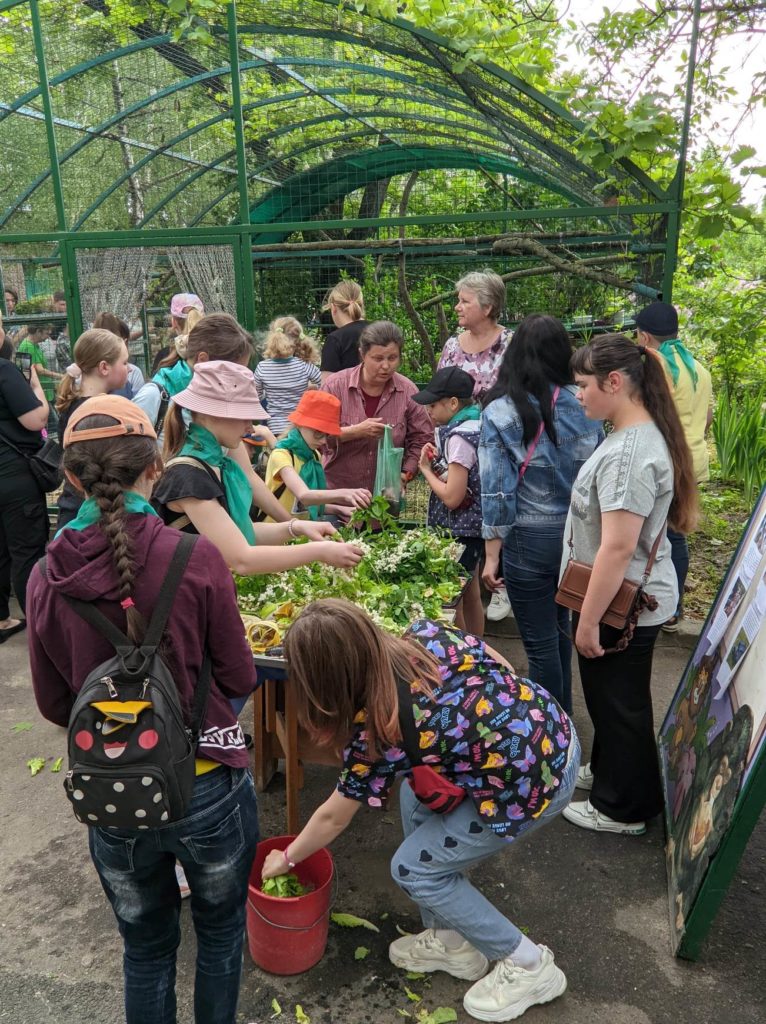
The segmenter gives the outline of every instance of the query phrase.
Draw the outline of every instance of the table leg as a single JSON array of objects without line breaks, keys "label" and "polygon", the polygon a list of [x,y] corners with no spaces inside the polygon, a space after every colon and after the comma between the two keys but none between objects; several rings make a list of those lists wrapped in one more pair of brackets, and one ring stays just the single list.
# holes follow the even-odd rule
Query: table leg
[{"label": "table leg", "polygon": [[269,731],[268,710],[270,700],[272,707],[274,702],[273,692],[275,685],[272,681],[268,680],[253,693],[254,742],[253,761],[253,772],[256,789],[259,793],[265,790],[279,766],[274,748],[276,737],[274,731]]}]

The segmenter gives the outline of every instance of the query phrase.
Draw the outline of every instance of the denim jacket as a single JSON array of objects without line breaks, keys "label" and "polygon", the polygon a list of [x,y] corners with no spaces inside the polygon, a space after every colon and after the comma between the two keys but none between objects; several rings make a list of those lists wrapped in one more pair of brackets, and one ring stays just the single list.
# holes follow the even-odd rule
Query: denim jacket
[{"label": "denim jacket", "polygon": [[544,429],[520,485],[519,472],[529,449],[523,444],[523,424],[517,408],[507,396],[489,403],[483,413],[479,452],[480,473],[482,492],[483,536],[487,539],[505,538],[513,526],[564,525],[569,506],[572,487],[580,469],[604,437],[600,422],[587,419],[576,398],[576,388],[572,385],[561,388],[554,410],[554,422],[558,445],[554,446]]}]

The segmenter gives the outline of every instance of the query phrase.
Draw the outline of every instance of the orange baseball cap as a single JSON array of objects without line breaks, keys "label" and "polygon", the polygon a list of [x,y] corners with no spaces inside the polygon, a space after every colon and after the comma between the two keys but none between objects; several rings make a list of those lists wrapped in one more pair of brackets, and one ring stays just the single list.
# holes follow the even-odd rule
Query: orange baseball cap
[{"label": "orange baseball cap", "polygon": [[338,436],[341,432],[340,420],[341,404],[340,400],[335,396],[325,392],[314,390],[309,390],[304,393],[295,409],[287,418],[297,426],[311,428],[329,435]]},{"label": "orange baseball cap", "polygon": [[[121,396],[111,395],[102,395],[89,398],[78,407],[69,420],[64,434],[63,443],[65,449],[70,443],[122,436],[142,436],[157,440],[157,435],[151,422],[145,412],[131,401]],[[94,415],[101,415],[114,418],[115,424],[94,428],[76,429],[81,420]]]}]

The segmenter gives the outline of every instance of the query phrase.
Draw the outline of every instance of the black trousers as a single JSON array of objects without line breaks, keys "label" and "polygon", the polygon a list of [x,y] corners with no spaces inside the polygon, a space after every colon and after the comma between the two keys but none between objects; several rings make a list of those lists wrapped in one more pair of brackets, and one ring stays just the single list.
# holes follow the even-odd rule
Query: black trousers
[{"label": "black trousers", "polygon": [[20,461],[18,472],[12,476],[0,476],[0,620],[8,618],[10,593],[12,587],[23,613],[25,613],[27,582],[37,560],[43,556],[48,538],[49,529],[46,500],[24,463]]},{"label": "black trousers", "polygon": [[[651,672],[654,646],[661,626],[637,627],[633,638],[625,651],[592,659],[577,655],[586,705],[595,730],[591,761],[594,780],[589,802],[597,809],[617,821],[628,823],[643,821],[660,813],[663,808],[663,796],[651,698]],[[618,630],[601,626],[601,642],[604,647],[614,646],[620,635]],[[573,617],[573,635],[576,634],[578,616]]]}]

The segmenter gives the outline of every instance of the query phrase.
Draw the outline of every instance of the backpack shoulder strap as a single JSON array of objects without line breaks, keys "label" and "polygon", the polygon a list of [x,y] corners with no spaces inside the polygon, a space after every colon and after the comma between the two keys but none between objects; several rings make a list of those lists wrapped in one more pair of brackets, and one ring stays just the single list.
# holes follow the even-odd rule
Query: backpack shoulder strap
[{"label": "backpack shoulder strap", "polygon": [[[80,600],[60,591],[60,596],[72,609],[101,635],[110,642],[121,657],[134,650],[135,646],[124,633],[90,602]],[[38,561],[38,565],[43,578],[47,580],[47,556]]]},{"label": "backpack shoulder strap", "polygon": [[396,682],[397,687],[399,711],[398,715],[400,728],[402,735],[401,744],[412,766],[419,766],[422,762],[419,747],[418,735],[412,714],[412,695],[409,683],[400,678]]},{"label": "backpack shoulder strap", "polygon": [[176,594],[179,585],[197,539],[196,535],[182,534],[174,552],[159,592],[159,596],[141,646],[143,651],[149,647],[156,648],[161,641]]}]

